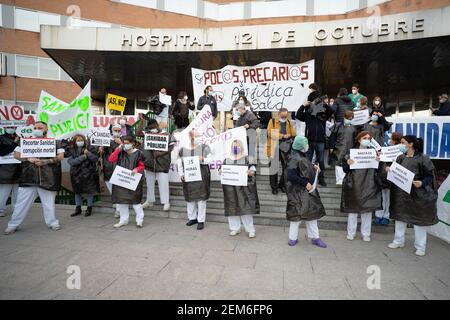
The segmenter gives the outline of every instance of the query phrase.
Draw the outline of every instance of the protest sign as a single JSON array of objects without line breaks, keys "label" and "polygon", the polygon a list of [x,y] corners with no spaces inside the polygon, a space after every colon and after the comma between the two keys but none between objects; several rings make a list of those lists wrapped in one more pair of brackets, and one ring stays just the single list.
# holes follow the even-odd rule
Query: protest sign
[{"label": "protest sign", "polygon": [[4,156],[0,156],[0,164],[17,164],[21,163],[20,161],[14,158],[14,152],[11,153]]},{"label": "protest sign", "polygon": [[127,98],[108,93],[107,95],[106,104],[106,108],[110,110],[114,110],[119,111],[123,113],[125,108]]},{"label": "protest sign", "polygon": [[142,177],[142,174],[138,173],[134,173],[130,170],[120,166],[116,166],[112,175],[109,181],[111,184],[119,186],[130,190],[135,191]]},{"label": "protest sign", "polygon": [[314,60],[310,60],[300,64],[287,64],[272,62],[266,62],[253,66],[241,66],[227,65],[221,69],[213,70],[205,70],[192,68],[192,76],[194,95],[196,102],[204,94],[203,90],[207,85],[212,85],[214,90],[213,95],[217,102],[218,111],[230,111],[233,102],[238,98],[240,89],[245,91],[245,95],[250,102],[251,106],[254,111],[277,111],[284,107],[291,111],[297,111],[299,103],[306,101],[309,93],[309,85],[314,82]]},{"label": "protest sign", "polygon": [[45,91],[41,91],[41,93],[38,105],[38,120],[46,122],[48,125],[48,136],[58,139],[63,139],[68,138],[76,134],[87,135],[92,125],[91,101],[90,96],[91,91],[90,80],[77,97],[69,104],[56,98]]},{"label": "protest sign", "polygon": [[168,148],[170,136],[167,134],[147,134],[146,132],[144,140],[144,149],[147,150],[168,151]]},{"label": "protest sign", "polygon": [[444,240],[450,244],[450,174],[444,181],[441,185],[438,190],[437,209],[437,213],[439,222],[436,224],[428,228],[428,232]]},{"label": "protest sign", "polygon": [[202,180],[200,164],[199,157],[197,156],[193,156],[191,157],[187,157],[183,158],[184,177],[185,181],[185,182],[189,182],[200,181]]},{"label": "protest sign", "polygon": [[412,184],[413,180],[415,174],[409,170],[399,164],[395,162],[393,162],[387,175],[387,180],[393,182],[395,185],[409,194],[411,191]]},{"label": "protest sign", "polygon": [[56,157],[56,143],[54,138],[21,138],[21,158],[31,158]]},{"label": "protest sign", "polygon": [[171,106],[172,102],[171,100],[171,96],[166,94],[159,93],[159,101],[164,104],[170,106]]},{"label": "protest sign", "polygon": [[372,138],[370,142],[370,144],[376,151],[380,151],[382,148],[380,144],[373,138]]},{"label": "protest sign", "polygon": [[402,154],[402,152],[400,152],[400,146],[402,145],[394,145],[396,146],[382,147],[380,154],[380,161],[383,162],[394,162],[398,156]]},{"label": "protest sign", "polygon": [[318,178],[319,170],[316,170],[315,178],[313,183],[312,188],[309,192],[310,193],[314,192],[316,190],[317,186]]},{"label": "protest sign", "polygon": [[227,185],[238,186],[247,186],[248,178],[248,173],[247,175],[248,167],[249,166],[235,165],[222,165],[221,170],[221,184]]},{"label": "protest sign", "polygon": [[111,142],[111,134],[109,130],[108,129],[100,128],[95,128],[97,129],[92,129],[90,133],[90,141],[91,145],[96,146],[109,147]]},{"label": "protest sign", "polygon": [[22,126],[26,124],[26,116],[24,112],[24,108],[22,106],[14,105],[6,105],[4,106],[0,106],[0,125],[3,126]]},{"label": "protest sign", "polygon": [[33,134],[34,126],[32,125],[28,126],[21,126],[17,127],[15,132],[19,137],[24,138],[29,138],[33,137]]},{"label": "protest sign", "polygon": [[351,124],[355,126],[360,125],[362,125],[368,122],[369,118],[369,110],[367,109],[363,109],[365,110],[354,111],[354,116],[351,122]]},{"label": "protest sign", "polygon": [[350,159],[354,160],[354,164],[350,165],[350,169],[366,169],[373,168],[377,169],[379,165],[379,163],[376,159],[376,151],[373,149],[350,149]]}]

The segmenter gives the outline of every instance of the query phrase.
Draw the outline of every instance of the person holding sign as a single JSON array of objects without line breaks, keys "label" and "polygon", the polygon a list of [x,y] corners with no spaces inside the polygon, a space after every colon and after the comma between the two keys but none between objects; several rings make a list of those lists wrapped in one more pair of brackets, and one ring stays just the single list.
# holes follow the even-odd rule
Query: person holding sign
[{"label": "person holding sign", "polygon": [[5,133],[0,136],[0,217],[4,217],[6,204],[9,197],[11,194],[11,206],[13,210],[17,197],[17,191],[19,187],[18,183],[21,171],[20,163],[14,157],[13,151],[18,146],[19,138],[15,132],[16,128],[13,126],[4,127]]},{"label": "person holding sign", "polygon": [[[141,229],[143,225],[144,213],[141,203],[143,195],[143,179],[141,179],[135,191],[117,185],[113,185],[112,190],[112,201],[116,206],[120,213],[120,222],[114,225],[115,228],[119,228],[128,224],[129,214],[129,205],[132,205],[136,215],[136,226]],[[134,146],[136,142],[134,137],[130,136],[126,136],[122,138],[122,144],[119,145],[109,157],[108,160],[111,163],[124,168],[130,170],[134,173],[142,173],[145,167],[144,162],[144,157],[141,151],[135,148]]]},{"label": "person holding sign", "polygon": [[174,104],[172,111],[171,109],[171,114],[174,118],[175,126],[176,124],[177,129],[182,129],[186,128],[189,124],[189,111],[195,109],[195,106],[193,102],[188,100],[188,96],[185,91],[181,91],[178,95],[178,98]]},{"label": "person holding sign", "polygon": [[362,126],[362,131],[368,131],[372,136],[377,143],[381,146],[385,146],[385,133],[389,130],[393,123],[387,121],[383,115],[378,111],[373,111],[371,115],[370,121]]},{"label": "person holding sign", "polygon": [[[175,141],[169,139],[169,146],[167,151],[151,150],[146,150],[144,143],[140,146],[145,159],[144,163],[145,165],[145,174],[147,185],[147,196],[146,201],[143,205],[144,210],[146,208],[152,207],[155,200],[155,182],[158,181],[159,192],[161,204],[163,204],[163,210],[167,212],[170,208],[169,197],[170,192],[169,189],[169,172],[171,160],[171,152],[175,144]],[[166,134],[162,130],[158,128],[158,122],[154,119],[150,119],[147,125],[146,133],[159,134]]]},{"label": "person holding sign", "polygon": [[231,156],[223,161],[223,165],[242,166],[249,168],[246,172],[247,180],[246,186],[228,185],[222,182],[222,186],[224,194],[224,211],[225,215],[228,219],[230,231],[230,236],[234,236],[240,233],[241,225],[241,221],[244,226],[245,231],[249,233],[249,238],[254,238],[256,235],[253,223],[253,215],[260,213],[260,207],[256,183],[256,167],[250,163],[248,158],[244,154],[244,146],[242,141],[238,140],[234,140],[231,145]]},{"label": "person holding sign", "polygon": [[66,149],[65,156],[68,160],[70,167],[70,173],[72,189],[75,194],[75,203],[76,207],[75,212],[71,214],[72,217],[82,214],[81,205],[82,207],[82,194],[85,194],[87,199],[87,209],[84,214],[86,216],[90,216],[92,213],[94,194],[100,193],[99,186],[99,178],[97,170],[98,154],[97,148],[90,145],[84,135],[75,135]]},{"label": "person holding sign", "polygon": [[[191,226],[198,223],[197,230],[203,230],[206,217],[206,202],[210,196],[210,183],[211,175],[208,163],[209,162],[208,158],[211,154],[209,146],[202,144],[201,137],[196,135],[195,128],[189,132],[190,141],[189,146],[181,148],[179,151],[177,163],[178,165],[178,169],[183,185],[183,192],[185,200],[187,203],[187,214],[189,220],[186,225]],[[194,162],[194,157],[198,162],[198,167]],[[192,175],[193,179],[188,178],[188,175]]]},{"label": "person holding sign", "polygon": [[[406,135],[401,140],[402,146],[401,151],[405,154],[399,155],[395,162],[414,173],[412,187],[410,192],[406,192],[394,184],[391,184],[390,203],[390,217],[395,220],[395,234],[393,242],[387,246],[392,249],[401,248],[405,246],[405,236],[406,228],[408,223],[414,225],[416,255],[421,256],[426,254],[427,226],[438,224],[437,209],[437,189],[435,175],[435,169],[433,164],[429,157],[423,154],[423,140],[411,135]],[[386,167],[386,171],[390,171],[390,167]]]},{"label": "person holding sign", "polygon": [[[342,212],[348,213],[347,236],[347,240],[353,240],[355,236],[357,228],[357,220],[358,214],[361,214],[361,232],[363,237],[363,241],[370,242],[372,213],[373,211],[382,209],[381,200],[381,183],[378,176],[378,169],[371,168],[361,169],[350,169],[350,166],[354,164],[355,160],[349,158],[349,154],[347,154],[342,163],[343,169],[346,174],[342,185],[341,208]],[[365,149],[369,148],[372,137],[368,131],[363,131],[356,136],[356,147],[360,149]],[[378,156],[375,160],[379,161]]]},{"label": "person holding sign", "polygon": [[[4,233],[8,235],[16,231],[16,230],[26,217],[32,204],[39,195],[43,209],[44,220],[48,227],[55,231],[60,229],[60,225],[55,215],[55,198],[61,186],[61,162],[64,158],[65,151],[60,145],[59,140],[56,143],[56,156],[52,157],[36,158],[37,157],[22,158],[22,150],[20,146],[14,150],[16,159],[21,161],[21,174],[19,180],[19,184],[18,195],[12,217],[8,224],[8,226]],[[47,138],[48,127],[45,122],[39,121],[34,124],[33,134],[35,138]]]},{"label": "person holding sign", "polygon": [[205,105],[209,105],[211,110],[212,115],[214,119],[217,117],[218,111],[217,106],[217,102],[213,95],[213,89],[211,85],[208,85],[204,90],[204,95],[199,98],[197,105],[197,111],[201,111]]},{"label": "person holding sign", "polygon": [[295,246],[298,242],[298,234],[301,221],[305,221],[308,235],[311,240],[312,244],[322,248],[327,248],[326,244],[320,239],[317,221],[326,214],[317,189],[317,179],[320,168],[309,160],[306,154],[308,147],[308,139],[305,137],[297,136],[294,140],[291,152],[288,157],[287,172],[287,200],[286,214],[287,220],[290,222],[288,246]]}]

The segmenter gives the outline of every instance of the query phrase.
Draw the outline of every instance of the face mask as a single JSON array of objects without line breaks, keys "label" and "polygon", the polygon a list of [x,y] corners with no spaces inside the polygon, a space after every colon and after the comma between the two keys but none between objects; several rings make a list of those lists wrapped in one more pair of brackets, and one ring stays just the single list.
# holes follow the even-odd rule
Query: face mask
[{"label": "face mask", "polygon": [[347,125],[351,125],[352,120],[348,119],[344,119],[344,124]]},{"label": "face mask", "polygon": [[118,138],[120,137],[121,133],[119,132],[114,132],[112,133],[113,137]]},{"label": "face mask", "polygon": [[352,90],[352,94],[355,95],[357,94],[357,90]]},{"label": "face mask", "polygon": [[401,144],[399,148],[399,151],[402,153],[406,153],[407,151],[407,147],[403,144]]},{"label": "face mask", "polygon": [[446,101],[446,99],[440,99],[439,102],[441,103],[445,103]]},{"label": "face mask", "polygon": [[242,99],[240,99],[239,102],[240,104],[244,104],[244,100]]},{"label": "face mask", "polygon": [[127,151],[131,150],[132,148],[132,144],[125,144],[124,146],[124,150]]},{"label": "face mask", "polygon": [[211,96],[213,95],[211,91],[208,91],[208,95]]},{"label": "face mask", "polygon": [[77,140],[76,145],[81,148],[82,147],[84,146],[84,141],[78,141]]},{"label": "face mask", "polygon": [[242,149],[238,146],[233,146],[232,151],[234,155],[236,155],[240,154],[241,150]]},{"label": "face mask", "polygon": [[288,119],[279,118],[279,120],[281,123],[285,123],[287,120]]},{"label": "face mask", "polygon": [[126,124],[126,120],[122,119],[119,121],[119,123],[122,127],[123,126]]},{"label": "face mask", "polygon": [[11,135],[15,133],[15,129],[11,128],[7,128],[6,130],[5,128],[6,133]]},{"label": "face mask", "polygon": [[33,136],[37,138],[40,138],[44,136],[44,132],[41,130],[36,129],[34,130],[33,131]]},{"label": "face mask", "polygon": [[155,129],[151,129],[150,132],[153,133],[158,133],[158,129],[156,127]]},{"label": "face mask", "polygon": [[365,148],[367,148],[370,144],[370,140],[365,139],[363,140],[362,140],[360,144]]},{"label": "face mask", "polygon": [[195,138],[194,140],[194,144],[199,145],[197,144],[201,144],[202,141],[201,138]]},{"label": "face mask", "polygon": [[309,144],[305,145],[305,146],[302,150],[305,154],[309,149]]},{"label": "face mask", "polygon": [[380,105],[380,101],[376,100],[378,101],[376,101],[373,103],[377,106]]},{"label": "face mask", "polygon": [[186,100],[189,98],[186,96],[184,96],[183,99]]},{"label": "face mask", "polygon": [[377,115],[373,115],[371,118],[372,121],[377,121],[378,120],[378,116]]}]

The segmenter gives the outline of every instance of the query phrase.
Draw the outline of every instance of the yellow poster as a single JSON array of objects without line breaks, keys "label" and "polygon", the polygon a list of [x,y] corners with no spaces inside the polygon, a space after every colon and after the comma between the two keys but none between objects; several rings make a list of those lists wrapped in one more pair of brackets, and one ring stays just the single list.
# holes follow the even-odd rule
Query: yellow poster
[{"label": "yellow poster", "polygon": [[124,112],[125,107],[126,103],[126,99],[127,98],[112,94],[108,94],[107,96],[106,103],[106,108],[112,110],[116,110],[122,112]]}]

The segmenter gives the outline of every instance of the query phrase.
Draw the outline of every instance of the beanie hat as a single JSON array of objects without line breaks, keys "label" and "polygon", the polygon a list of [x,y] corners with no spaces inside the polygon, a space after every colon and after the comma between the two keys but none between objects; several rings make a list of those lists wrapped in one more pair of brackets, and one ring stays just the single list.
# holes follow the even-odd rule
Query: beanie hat
[{"label": "beanie hat", "polygon": [[300,151],[304,149],[307,144],[308,146],[308,140],[306,137],[300,136],[296,136],[292,145],[292,149]]}]

